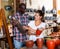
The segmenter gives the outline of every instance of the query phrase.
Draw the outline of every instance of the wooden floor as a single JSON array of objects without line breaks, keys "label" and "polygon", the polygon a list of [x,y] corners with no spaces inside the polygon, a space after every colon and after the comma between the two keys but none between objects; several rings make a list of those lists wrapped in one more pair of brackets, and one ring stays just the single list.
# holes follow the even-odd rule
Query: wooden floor
[{"label": "wooden floor", "polygon": [[[30,48],[24,47],[20,49],[38,49],[36,45],[34,45],[33,48]],[[47,47],[45,46],[43,46],[42,49],[47,49]]]},{"label": "wooden floor", "polygon": [[[33,48],[30,48],[24,47],[20,49],[40,49],[36,47],[38,46],[34,45]],[[45,45],[41,48],[44,49],[48,49]],[[54,49],[60,49],[60,45],[56,48]]]}]

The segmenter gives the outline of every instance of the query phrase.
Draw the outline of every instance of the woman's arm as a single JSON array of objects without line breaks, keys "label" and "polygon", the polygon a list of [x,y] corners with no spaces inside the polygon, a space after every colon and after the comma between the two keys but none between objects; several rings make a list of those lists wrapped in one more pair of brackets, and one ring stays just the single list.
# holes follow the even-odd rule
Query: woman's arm
[{"label": "woman's arm", "polygon": [[35,35],[36,32],[37,31],[33,29],[29,26],[23,26],[24,29],[29,30],[26,32],[30,35]]}]

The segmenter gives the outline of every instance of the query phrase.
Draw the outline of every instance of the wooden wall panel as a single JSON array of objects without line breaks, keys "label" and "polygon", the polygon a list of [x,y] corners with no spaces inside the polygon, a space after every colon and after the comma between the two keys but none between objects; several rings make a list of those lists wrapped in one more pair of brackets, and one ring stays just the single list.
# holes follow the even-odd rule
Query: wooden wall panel
[{"label": "wooden wall panel", "polygon": [[1,0],[0,1],[0,10],[1,8]]},{"label": "wooden wall panel", "polygon": [[56,0],[53,0],[53,9],[57,9],[56,2]]}]

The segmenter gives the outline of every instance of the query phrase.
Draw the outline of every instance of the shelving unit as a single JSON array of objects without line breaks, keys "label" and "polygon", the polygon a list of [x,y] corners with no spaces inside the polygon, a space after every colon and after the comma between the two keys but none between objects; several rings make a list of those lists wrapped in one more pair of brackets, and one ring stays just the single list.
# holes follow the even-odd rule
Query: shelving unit
[{"label": "shelving unit", "polygon": [[[12,40],[9,33],[8,26],[6,18],[4,9],[1,9],[0,12],[0,19],[1,19],[3,23],[2,27],[3,25],[4,29],[3,32],[5,32],[4,37],[3,35],[0,39],[0,41],[6,41],[8,42],[9,48],[9,49],[13,49],[13,45]],[[5,48],[5,44],[3,44],[3,42],[2,43],[3,45],[2,44],[3,48]],[[0,28],[1,28],[1,27],[0,26]],[[6,36],[5,37],[5,35],[6,35]]]}]

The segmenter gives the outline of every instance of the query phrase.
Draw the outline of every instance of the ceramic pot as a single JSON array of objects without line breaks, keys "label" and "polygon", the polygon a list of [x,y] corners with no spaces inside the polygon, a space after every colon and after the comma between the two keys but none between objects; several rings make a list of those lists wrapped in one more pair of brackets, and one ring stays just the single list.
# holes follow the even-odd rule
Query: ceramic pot
[{"label": "ceramic pot", "polygon": [[47,40],[46,43],[48,49],[55,49],[55,42],[51,39],[49,40]]},{"label": "ceramic pot", "polygon": [[43,40],[44,39],[40,38],[36,40],[37,44],[38,49],[39,48],[42,48],[43,44]]},{"label": "ceramic pot", "polygon": [[55,43],[56,46],[60,45],[60,39],[53,39]]},{"label": "ceramic pot", "polygon": [[27,40],[26,43],[26,47],[28,48],[32,48],[34,44],[33,40]]}]

